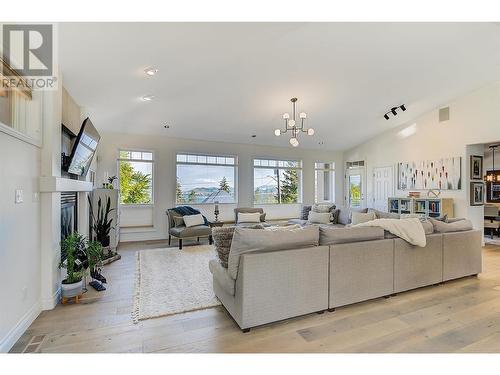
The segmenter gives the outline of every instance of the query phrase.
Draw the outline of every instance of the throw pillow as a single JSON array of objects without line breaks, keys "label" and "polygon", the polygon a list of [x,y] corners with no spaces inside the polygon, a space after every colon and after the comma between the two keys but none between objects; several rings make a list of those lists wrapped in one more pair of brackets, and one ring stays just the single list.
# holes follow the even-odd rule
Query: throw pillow
[{"label": "throw pillow", "polygon": [[183,218],[186,227],[191,227],[199,225],[203,225],[205,223],[204,220],[203,216],[201,214],[197,214],[195,215],[184,215]]},{"label": "throw pillow", "polygon": [[310,211],[312,210],[312,206],[310,205],[303,205],[301,209],[301,213],[300,218],[302,220],[308,220],[308,216]]},{"label": "throw pillow", "polygon": [[351,218],[352,212],[367,213],[368,209],[366,208],[362,209],[358,208],[354,208],[339,206],[340,211],[338,221],[339,225],[340,224],[346,225],[351,223]]},{"label": "throw pillow", "polygon": [[311,223],[324,224],[328,224],[330,223],[331,213],[329,212],[323,212],[319,213],[314,211],[310,211],[308,217],[308,222]]},{"label": "throw pillow", "polygon": [[441,221],[437,220],[433,218],[429,218],[433,225],[435,232],[443,233],[454,232],[465,231],[474,229],[470,220],[462,220],[451,223],[445,223]]},{"label": "throw pillow", "polygon": [[376,219],[375,213],[372,212],[366,213],[352,212],[351,218],[351,222],[353,226],[354,225],[370,221]]},{"label": "throw pillow", "polygon": [[234,226],[228,227],[218,227],[212,228],[212,233],[214,244],[220,264],[225,268],[229,267],[228,266],[228,258],[233,236],[234,232]]},{"label": "throw pillow", "polygon": [[174,216],[173,219],[175,228],[176,227],[178,227],[184,225],[184,221],[183,217],[179,216]]},{"label": "throw pillow", "polygon": [[448,219],[448,215],[446,214],[441,216],[433,219],[440,221],[447,223],[449,222]]},{"label": "throw pillow", "polygon": [[261,213],[257,212],[255,213],[238,213],[238,223],[260,223],[261,221]]},{"label": "throw pillow", "polygon": [[336,208],[331,212],[332,216],[331,220],[333,224],[338,224],[339,217],[340,211],[338,208]]},{"label": "throw pillow", "polygon": [[312,211],[316,212],[317,213],[328,213],[335,209],[335,205],[329,204],[314,204],[312,207]]}]

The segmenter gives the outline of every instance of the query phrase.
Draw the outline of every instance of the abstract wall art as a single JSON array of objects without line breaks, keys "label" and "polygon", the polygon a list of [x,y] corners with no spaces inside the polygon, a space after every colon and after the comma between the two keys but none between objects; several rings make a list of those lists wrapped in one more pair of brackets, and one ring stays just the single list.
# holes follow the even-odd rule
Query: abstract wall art
[{"label": "abstract wall art", "polygon": [[407,162],[402,162],[398,163],[398,190],[426,190],[430,189],[451,190],[458,190],[462,188],[461,169],[461,157],[451,157],[442,159]]}]

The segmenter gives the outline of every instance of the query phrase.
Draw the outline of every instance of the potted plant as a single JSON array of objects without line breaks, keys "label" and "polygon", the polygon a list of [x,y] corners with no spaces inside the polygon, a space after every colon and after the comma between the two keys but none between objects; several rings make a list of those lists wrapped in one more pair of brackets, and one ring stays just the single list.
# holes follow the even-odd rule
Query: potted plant
[{"label": "potted plant", "polygon": [[75,232],[66,237],[61,243],[61,249],[62,257],[59,267],[61,268],[65,268],[67,272],[67,276],[62,282],[62,297],[64,299],[81,295],[83,291],[82,279],[85,271],[84,267],[78,256],[80,252],[84,251],[84,244],[83,237],[79,234]]},{"label": "potted plant", "polygon": [[110,238],[109,234],[112,227],[112,218],[108,220],[109,213],[115,209],[111,209],[111,200],[108,196],[105,208],[102,204],[101,198],[98,199],[97,218],[95,217],[94,212],[91,201],[89,196],[90,209],[92,220],[92,228],[95,234],[96,240],[104,247],[108,247],[110,243]]}]

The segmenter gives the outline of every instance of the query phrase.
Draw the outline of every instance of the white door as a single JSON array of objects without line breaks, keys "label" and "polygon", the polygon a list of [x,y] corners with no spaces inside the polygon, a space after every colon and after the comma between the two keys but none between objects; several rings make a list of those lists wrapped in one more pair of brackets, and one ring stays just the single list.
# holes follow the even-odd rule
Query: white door
[{"label": "white door", "polygon": [[348,168],[346,174],[346,196],[347,206],[355,208],[360,208],[365,207],[364,196],[364,167]]},{"label": "white door", "polygon": [[378,167],[374,168],[373,175],[373,199],[372,206],[376,209],[382,211],[388,211],[388,198],[392,196],[394,188],[393,177],[393,167]]}]

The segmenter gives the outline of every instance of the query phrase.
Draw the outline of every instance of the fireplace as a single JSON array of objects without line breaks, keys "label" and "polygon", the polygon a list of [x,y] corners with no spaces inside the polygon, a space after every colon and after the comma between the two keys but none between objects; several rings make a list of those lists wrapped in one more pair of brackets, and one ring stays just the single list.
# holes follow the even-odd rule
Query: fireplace
[{"label": "fireplace", "polygon": [[75,192],[62,192],[61,195],[61,241],[69,235],[78,230],[78,194]]}]

